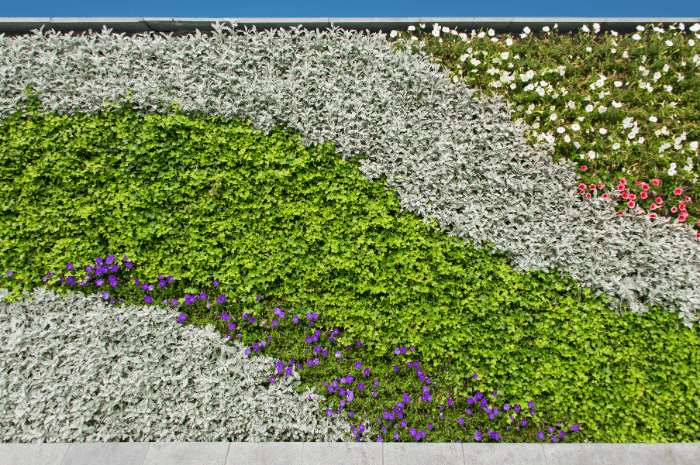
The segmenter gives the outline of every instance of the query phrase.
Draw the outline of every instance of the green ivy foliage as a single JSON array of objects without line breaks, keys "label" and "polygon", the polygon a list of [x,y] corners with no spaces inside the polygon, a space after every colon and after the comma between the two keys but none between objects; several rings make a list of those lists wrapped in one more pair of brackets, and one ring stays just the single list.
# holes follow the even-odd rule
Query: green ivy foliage
[{"label": "green ivy foliage", "polygon": [[[700,340],[698,327],[690,329],[679,324],[677,316],[656,306],[647,315],[617,315],[605,309],[606,295],[596,297],[556,271],[521,276],[511,270],[507,256],[461,243],[443,230],[410,214],[400,213],[399,199],[382,184],[365,181],[358,170],[362,158],[343,162],[332,144],[306,149],[297,136],[278,127],[267,137],[242,121],[223,122],[212,117],[179,115],[176,111],[139,117],[126,108],[90,117],[15,113],[0,129],[0,195],[2,199],[0,269],[14,271],[16,279],[2,278],[15,296],[37,285],[36,278],[53,272],[46,282],[64,294],[74,289],[57,279],[68,274],[81,278],[98,257],[127,255],[136,265],[133,276],[155,283],[159,273],[176,277],[167,297],[181,299],[185,291],[226,295],[231,301],[252,303],[258,294],[266,301],[284,301],[287,307],[323,314],[328,326],[342,328],[343,344],[362,340],[374,358],[389,358],[396,344],[414,345],[424,366],[446,366],[453,397],[462,400],[477,390],[467,382],[477,372],[482,380],[479,391],[504,393],[524,401],[535,399],[551,418],[583,426],[572,441],[611,442],[687,442],[700,440]],[[143,293],[131,281],[107,288],[115,299],[143,305]],[[260,302],[250,307],[254,316],[262,314]],[[194,318],[194,307],[180,309]],[[65,271],[67,262],[76,265],[72,272]],[[220,319],[216,329],[228,334]]]}]

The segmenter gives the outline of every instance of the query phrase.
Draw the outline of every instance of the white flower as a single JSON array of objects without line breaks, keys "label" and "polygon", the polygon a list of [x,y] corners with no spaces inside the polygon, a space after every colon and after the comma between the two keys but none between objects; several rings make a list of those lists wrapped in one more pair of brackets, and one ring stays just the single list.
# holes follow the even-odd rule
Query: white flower
[{"label": "white flower", "polygon": [[421,23],[420,26],[421,28],[425,28],[425,23]]},{"label": "white flower", "polygon": [[555,121],[557,119],[557,115],[555,114],[551,114],[549,118],[550,120]]},{"label": "white flower", "polygon": [[434,37],[438,37],[440,34],[440,30],[438,29],[433,29],[432,34]]},{"label": "white flower", "polygon": [[507,60],[509,56],[509,52],[504,52],[500,54],[500,56],[503,60]]},{"label": "white flower", "polygon": [[620,144],[618,143],[614,143],[612,147],[614,150],[618,150],[620,148]]},{"label": "white flower", "polygon": [[575,102],[574,102],[571,100],[570,99],[567,103],[567,105],[571,110],[575,109]]},{"label": "white flower", "polygon": [[561,127],[558,127],[557,130],[558,134],[559,132],[560,134],[565,132],[565,128]]},{"label": "white flower", "polygon": [[672,176],[676,174],[676,163],[671,163],[670,167],[668,171],[668,175]]},{"label": "white flower", "polygon": [[695,46],[695,41],[692,39],[691,38],[688,42],[689,45],[691,46]]},{"label": "white flower", "polygon": [[495,31],[493,29],[489,29],[488,31],[488,35],[491,37],[493,37],[495,35]]},{"label": "white flower", "polygon": [[643,26],[639,25],[638,24],[637,29],[639,32],[643,32],[645,30]]},{"label": "white flower", "polygon": [[628,53],[628,52],[626,49],[623,53],[623,58],[629,58]]},{"label": "white flower", "polygon": [[694,142],[690,142],[689,146],[690,150],[697,151],[698,149],[698,141],[692,141]]},{"label": "white flower", "polygon": [[592,48],[590,47],[586,47],[586,51],[588,52],[591,52],[592,50]]},{"label": "white flower", "polygon": [[600,24],[596,23],[593,24],[593,26],[596,34],[597,33],[600,31]]},{"label": "white flower", "polygon": [[411,25],[408,27],[408,31],[415,31],[415,26]]},{"label": "white flower", "polygon": [[584,32],[588,32],[590,31],[588,27],[584,24],[582,27],[582,29]]},{"label": "white flower", "polygon": [[667,40],[665,43],[666,45],[670,47],[671,46],[673,46],[673,42],[671,40]]},{"label": "white flower", "polygon": [[550,28],[548,26],[544,26],[546,27],[543,27],[543,31],[545,32],[549,32]]},{"label": "white flower", "polygon": [[590,151],[589,150],[588,155],[590,158],[592,160],[596,158],[596,153],[594,151]]},{"label": "white flower", "polygon": [[390,37],[394,38],[398,34],[396,30],[392,30],[390,34]]},{"label": "white flower", "polygon": [[576,131],[580,130],[580,125],[577,123],[575,123],[571,126],[572,130]]},{"label": "white flower", "polygon": [[633,39],[637,41],[641,39],[641,36],[638,34],[634,34],[632,37]]},{"label": "white flower", "polygon": [[658,81],[662,75],[660,72],[655,72],[653,77],[654,81]]},{"label": "white flower", "polygon": [[617,87],[621,87],[622,86],[622,82],[620,81],[614,81],[614,85]]},{"label": "white flower", "polygon": [[574,146],[578,149],[582,146],[577,142],[574,142]]},{"label": "white flower", "polygon": [[586,106],[585,109],[586,112],[590,112],[593,111],[594,108],[593,105],[590,104]]},{"label": "white flower", "polygon": [[572,140],[571,139],[568,134],[564,136],[564,139],[566,143],[568,143]]},{"label": "white flower", "polygon": [[690,31],[695,32],[700,31],[700,24],[698,23],[695,24],[689,28]]},{"label": "white flower", "polygon": [[603,106],[601,106],[598,108],[598,112],[601,114],[606,112],[607,111],[607,107]]},{"label": "white flower", "polygon": [[645,138],[644,137],[640,137],[637,142],[640,144],[643,144],[645,140]]},{"label": "white flower", "polygon": [[515,83],[511,83],[510,86],[511,89],[516,89],[516,87],[517,87]]},{"label": "white flower", "polygon": [[471,62],[473,66],[477,66],[482,62],[479,60],[477,60],[473,58],[469,61]]},{"label": "white flower", "polygon": [[528,34],[532,31],[529,29],[530,28],[526,26],[523,30],[525,34]]},{"label": "white flower", "polygon": [[649,119],[649,121],[656,123],[659,120],[654,116],[650,116]]},{"label": "white flower", "polygon": [[442,32],[449,33],[447,32],[451,32],[450,31],[449,27],[443,27],[442,30]]},{"label": "white flower", "polygon": [[605,135],[607,132],[608,131],[604,128],[600,128],[599,130],[600,134]]},{"label": "white flower", "polygon": [[617,37],[618,35],[618,33],[616,31],[612,30],[611,33],[613,36]]}]

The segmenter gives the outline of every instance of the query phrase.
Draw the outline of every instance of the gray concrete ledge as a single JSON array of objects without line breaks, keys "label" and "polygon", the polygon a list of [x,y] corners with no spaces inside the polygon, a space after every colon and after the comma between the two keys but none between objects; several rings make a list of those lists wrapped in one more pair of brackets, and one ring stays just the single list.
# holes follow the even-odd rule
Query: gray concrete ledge
[{"label": "gray concrete ledge", "polygon": [[565,443],[561,444],[433,443],[326,443],[304,442],[278,443],[225,443],[151,442],[147,443],[42,443],[38,444],[0,443],[0,465],[236,465],[241,464],[298,465],[317,464],[340,465],[415,465],[420,464],[461,465],[507,465],[511,464],[554,465],[700,465],[700,443],[663,443],[587,444]]}]

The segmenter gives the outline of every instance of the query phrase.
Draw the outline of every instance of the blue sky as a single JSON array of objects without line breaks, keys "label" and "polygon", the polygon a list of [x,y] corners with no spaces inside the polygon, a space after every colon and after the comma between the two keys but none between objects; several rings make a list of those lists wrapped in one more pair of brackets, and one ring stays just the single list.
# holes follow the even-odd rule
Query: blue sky
[{"label": "blue sky", "polygon": [[457,17],[593,17],[597,18],[674,17],[700,17],[700,0],[517,0],[472,1],[458,0],[445,1],[425,0],[395,0],[387,1],[365,0],[341,1],[238,0],[97,0],[3,0],[0,4],[0,17],[105,17],[258,18],[366,17],[406,18]]}]

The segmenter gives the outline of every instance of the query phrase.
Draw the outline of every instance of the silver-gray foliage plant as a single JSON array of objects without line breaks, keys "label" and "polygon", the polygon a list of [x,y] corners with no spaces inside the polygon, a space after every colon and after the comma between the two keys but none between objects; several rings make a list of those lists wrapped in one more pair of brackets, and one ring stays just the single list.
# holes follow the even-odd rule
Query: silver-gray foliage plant
[{"label": "silver-gray foliage plant", "polygon": [[307,388],[303,394],[299,391],[300,377],[296,370],[286,377],[273,373],[275,360],[267,356],[245,356],[245,346],[236,340],[230,344],[210,325],[203,328],[178,323],[176,310],[156,306],[111,306],[97,295],[69,292],[64,298],[43,286],[15,303],[2,301],[10,292],[0,289],[0,389],[0,442],[235,442],[350,441],[350,427],[343,415],[335,413],[329,418],[318,406],[324,397]]},{"label": "silver-gray foliage plant", "polygon": [[14,106],[26,97],[21,93],[29,84],[42,95],[43,111],[72,115],[79,111],[92,115],[104,109],[105,102],[119,103],[131,99],[138,114],[165,113],[175,100],[186,114],[206,114],[228,120],[239,116],[267,134],[279,123],[299,132],[306,147],[333,141],[344,159],[366,154],[359,170],[372,183],[386,174],[386,189],[396,189],[402,210],[421,216],[428,225],[433,217],[439,227],[481,249],[483,241],[494,244],[493,252],[507,252],[517,273],[558,270],[575,278],[581,286],[611,296],[610,308],[642,313],[657,303],[678,314],[691,329],[700,309],[699,247],[689,226],[630,213],[620,218],[615,212],[615,199],[581,198],[577,193],[577,176],[573,163],[554,162],[547,150],[526,144],[522,126],[512,123],[510,105],[500,97],[480,102],[462,82],[453,83],[437,64],[430,63],[424,50],[417,54],[392,49],[384,34],[360,34],[335,27],[326,32],[300,30],[235,33],[216,22],[212,38],[200,33],[184,38],[111,35],[105,26],[101,34],[75,37],[37,31],[33,37],[0,38],[0,120],[15,112]]}]

